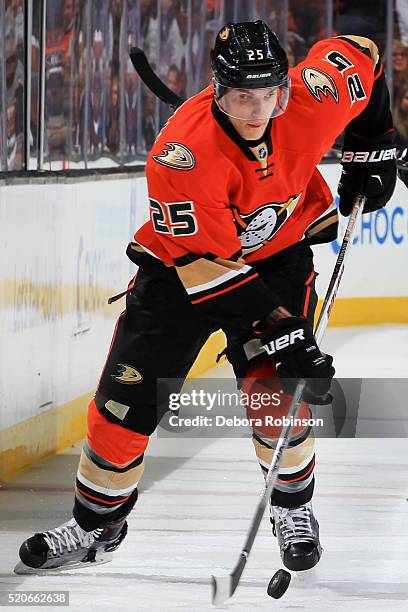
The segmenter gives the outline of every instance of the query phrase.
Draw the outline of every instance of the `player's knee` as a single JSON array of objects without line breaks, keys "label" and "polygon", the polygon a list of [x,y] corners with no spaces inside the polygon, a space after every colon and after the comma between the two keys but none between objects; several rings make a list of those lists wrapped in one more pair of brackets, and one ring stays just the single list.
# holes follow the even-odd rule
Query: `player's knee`
[{"label": "player's knee", "polygon": [[89,445],[93,452],[106,461],[118,467],[125,467],[134,462],[136,458],[142,456],[147,447],[149,439],[149,435],[129,429],[119,424],[110,422],[100,411],[94,398],[89,404],[88,415],[88,428],[87,437]]},{"label": "player's knee", "polygon": [[[242,391],[246,396],[247,416],[251,421],[255,433],[269,440],[276,440],[282,431],[293,397],[282,392],[280,383],[274,363],[269,359],[262,357],[254,360],[250,363],[245,377],[242,383]],[[310,416],[309,403],[302,402],[296,417],[296,421],[291,432],[291,442],[306,437],[310,429],[308,423]]]}]

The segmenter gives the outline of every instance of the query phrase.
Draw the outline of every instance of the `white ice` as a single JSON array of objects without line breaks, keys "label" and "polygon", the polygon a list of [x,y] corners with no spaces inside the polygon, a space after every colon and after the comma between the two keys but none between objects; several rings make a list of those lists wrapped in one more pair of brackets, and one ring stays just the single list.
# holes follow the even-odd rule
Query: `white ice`
[{"label": "white ice", "polygon": [[[70,590],[70,610],[130,610],[138,612],[210,611],[210,577],[213,572],[229,573],[238,557],[263,482],[250,439],[186,440],[151,439],[141,496],[130,518],[129,535],[109,564],[52,576],[17,576],[12,573],[20,543],[34,532],[57,525],[69,518],[72,501],[72,485],[80,449],[79,445],[31,469],[0,489],[1,501],[1,519],[0,590]],[[276,543],[265,518],[237,592],[222,609],[234,611],[270,610],[371,612],[408,610],[408,458],[406,438],[318,439],[314,505],[321,529],[321,539],[324,551],[321,561],[315,569],[293,577],[288,591],[279,602],[269,598],[265,590],[272,575],[281,565]],[[334,353],[338,376],[407,377],[408,326],[390,326],[328,331],[324,345],[325,351]],[[221,365],[212,375],[230,376],[229,366]]]}]

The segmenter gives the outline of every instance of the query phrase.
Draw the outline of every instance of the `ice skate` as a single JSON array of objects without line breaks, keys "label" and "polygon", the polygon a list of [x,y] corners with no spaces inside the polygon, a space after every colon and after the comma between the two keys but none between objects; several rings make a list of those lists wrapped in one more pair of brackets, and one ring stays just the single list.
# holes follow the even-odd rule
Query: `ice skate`
[{"label": "ice skate", "polygon": [[278,539],[282,561],[287,569],[294,571],[301,571],[310,569],[316,565],[319,561],[321,556],[322,550],[319,539],[319,524],[314,516],[311,501],[297,508],[286,508],[278,506],[271,506],[271,518],[273,533]]},{"label": "ice skate", "polygon": [[58,527],[35,535],[24,541],[19,550],[20,561],[14,569],[16,574],[44,573],[48,571],[64,570],[106,563],[112,559],[112,552],[116,550],[127,534],[127,523],[124,518],[89,532],[84,531],[78,524],[74,518]]}]

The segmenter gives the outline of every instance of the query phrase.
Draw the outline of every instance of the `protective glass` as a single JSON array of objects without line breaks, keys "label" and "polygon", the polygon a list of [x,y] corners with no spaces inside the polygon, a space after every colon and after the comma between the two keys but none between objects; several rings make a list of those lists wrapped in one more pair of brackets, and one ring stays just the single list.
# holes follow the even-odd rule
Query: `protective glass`
[{"label": "protective glass", "polygon": [[270,87],[251,89],[228,87],[220,84],[215,81],[215,100],[220,109],[229,116],[236,119],[255,122],[268,120],[282,114],[286,109],[289,97],[290,89],[290,80],[288,78],[286,83]]}]

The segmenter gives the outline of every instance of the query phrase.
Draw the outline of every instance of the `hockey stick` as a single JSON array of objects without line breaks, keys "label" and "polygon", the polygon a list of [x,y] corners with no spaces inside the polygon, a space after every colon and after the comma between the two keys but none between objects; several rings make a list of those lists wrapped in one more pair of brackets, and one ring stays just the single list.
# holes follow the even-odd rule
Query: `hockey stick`
[{"label": "hockey stick", "polygon": [[[278,473],[284,451],[288,445],[292,427],[291,422],[296,415],[299,408],[306,383],[305,379],[300,379],[295,390],[290,408],[287,415],[288,423],[283,429],[279,438],[272,461],[265,479],[264,485],[246,539],[237,563],[231,573],[226,576],[212,576],[212,602],[216,605],[221,605],[233,595],[238,586],[262,519],[267,504],[278,477]],[[327,326],[329,318],[338,290],[344,269],[346,255],[348,254],[355,227],[366,200],[365,196],[357,196],[351,212],[343,240],[329,284],[316,328],[315,335],[316,343],[320,343]]]},{"label": "hockey stick", "polygon": [[134,67],[141,79],[152,92],[162,101],[168,105],[174,110],[181,106],[185,101],[167,87],[159,77],[154,72],[149,63],[143,50],[137,47],[133,47],[130,51],[129,55]]}]

